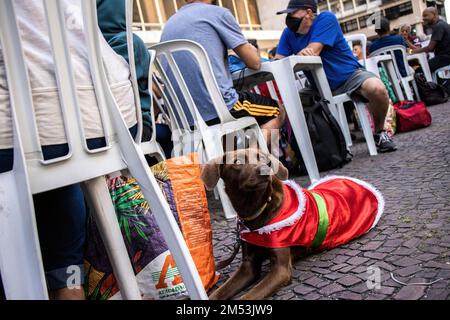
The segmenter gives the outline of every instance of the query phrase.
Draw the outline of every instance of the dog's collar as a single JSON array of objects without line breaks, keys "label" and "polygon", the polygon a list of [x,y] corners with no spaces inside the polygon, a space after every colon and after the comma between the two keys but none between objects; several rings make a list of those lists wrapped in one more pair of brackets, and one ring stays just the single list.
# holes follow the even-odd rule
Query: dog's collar
[{"label": "dog's collar", "polygon": [[255,220],[262,214],[267,207],[270,202],[271,202],[272,198],[270,196],[269,198],[265,204],[253,215],[249,217],[244,218],[239,216],[239,219],[245,222],[247,222]]}]

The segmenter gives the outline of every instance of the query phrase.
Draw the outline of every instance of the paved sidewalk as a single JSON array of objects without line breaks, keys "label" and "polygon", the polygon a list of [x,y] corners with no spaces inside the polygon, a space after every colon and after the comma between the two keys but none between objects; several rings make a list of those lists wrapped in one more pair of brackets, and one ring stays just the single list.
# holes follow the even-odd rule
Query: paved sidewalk
[{"label": "paved sidewalk", "polygon": [[[450,299],[450,103],[429,108],[434,120],[431,127],[413,132],[395,135],[394,139],[399,148],[398,152],[370,157],[363,141],[357,142],[353,148],[354,160],[342,169],[330,171],[321,175],[346,175],[368,181],[378,188],[384,195],[386,202],[385,212],[377,227],[365,236],[341,247],[304,258],[294,264],[292,284],[279,291],[272,299],[285,300],[348,299],[352,300],[367,299],[381,300],[386,299],[411,300],[424,299]],[[217,259],[228,255],[234,243],[235,222],[226,222],[222,216],[220,202],[210,201],[213,222],[215,253]],[[369,289],[367,285],[369,267],[378,267],[381,272],[381,289]],[[231,266],[224,270],[219,285],[235,271],[240,263],[241,258],[240,253]],[[397,280],[406,283],[428,283],[441,279],[432,285],[403,285],[396,282],[391,278],[391,271]],[[309,185],[307,177],[290,177],[305,187]]]}]

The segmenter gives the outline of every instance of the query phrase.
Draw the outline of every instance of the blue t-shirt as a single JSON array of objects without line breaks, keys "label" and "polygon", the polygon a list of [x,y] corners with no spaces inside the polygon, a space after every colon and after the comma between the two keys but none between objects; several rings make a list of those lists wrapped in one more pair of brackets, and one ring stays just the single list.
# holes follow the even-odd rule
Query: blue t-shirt
[{"label": "blue t-shirt", "polygon": [[[398,35],[388,35],[390,36],[385,36],[376,40],[372,42],[372,44],[369,49],[369,52],[375,52],[375,51],[383,48],[386,47],[394,45],[401,45],[407,48],[407,45],[403,37]],[[402,76],[403,77],[407,76],[407,72],[406,71],[402,53],[400,52],[402,51],[396,51],[395,53],[395,57],[399,70],[399,71]]]},{"label": "blue t-shirt", "polygon": [[[246,64],[237,56],[235,55],[229,55],[228,58],[229,71],[233,74],[233,73],[241,71],[247,68]],[[263,57],[260,58],[261,63],[267,62],[271,61],[270,60]]]},{"label": "blue t-shirt", "polygon": [[[354,56],[347,42],[344,37],[336,16],[330,12],[323,12],[317,16],[307,34],[303,35],[293,32],[287,28],[283,31],[278,48],[277,54],[284,56],[296,55],[311,43],[322,43],[324,47],[320,55],[329,84],[332,90],[336,90],[339,86],[343,85],[356,70],[363,67]],[[305,72],[312,84],[313,82],[310,74]]]},{"label": "blue t-shirt", "polygon": [[[178,12],[169,19],[162,33],[161,41],[165,41],[183,39],[194,41],[203,46],[208,55],[211,62],[215,77],[224,99],[229,109],[233,107],[238,100],[239,96],[234,88],[231,74],[228,68],[228,62],[227,58],[229,49],[234,49],[247,42],[236,20],[229,10],[219,6],[201,3],[185,4]],[[182,52],[178,52],[175,56],[176,61],[179,66],[187,84],[190,92],[205,121],[207,121],[217,118],[217,113],[216,113],[197,64],[191,54]],[[189,112],[186,105],[182,100],[190,125],[194,124]]]}]

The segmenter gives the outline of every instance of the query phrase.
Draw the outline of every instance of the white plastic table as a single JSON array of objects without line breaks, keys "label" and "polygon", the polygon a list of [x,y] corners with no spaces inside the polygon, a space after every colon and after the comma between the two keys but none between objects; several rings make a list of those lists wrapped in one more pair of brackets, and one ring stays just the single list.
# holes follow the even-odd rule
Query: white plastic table
[{"label": "white plastic table", "polygon": [[249,69],[237,72],[233,74],[233,80],[244,89],[251,88],[259,84],[273,80],[277,81],[276,82],[294,133],[300,149],[311,182],[318,181],[320,177],[306,122],[300,97],[296,83],[295,73],[301,70],[311,71],[321,97],[331,102],[329,106],[332,113],[337,120],[337,110],[333,98],[323,67],[321,57],[315,57],[290,56],[283,59],[271,62],[266,62],[262,64],[261,69],[257,71]]},{"label": "white plastic table", "polygon": [[426,53],[419,53],[417,54],[412,54],[407,56],[408,61],[417,60],[418,60],[419,63],[424,73],[424,75],[426,79],[428,82],[432,82],[433,81],[431,73],[429,66],[427,57]]}]

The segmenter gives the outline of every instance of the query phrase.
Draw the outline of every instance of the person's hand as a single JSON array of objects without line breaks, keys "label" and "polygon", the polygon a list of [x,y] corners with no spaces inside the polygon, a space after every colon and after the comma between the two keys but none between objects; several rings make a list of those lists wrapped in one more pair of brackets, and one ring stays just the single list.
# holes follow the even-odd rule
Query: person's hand
[{"label": "person's hand", "polygon": [[302,50],[298,53],[298,55],[303,56],[315,56],[315,53],[313,49],[311,48],[306,48]]}]

